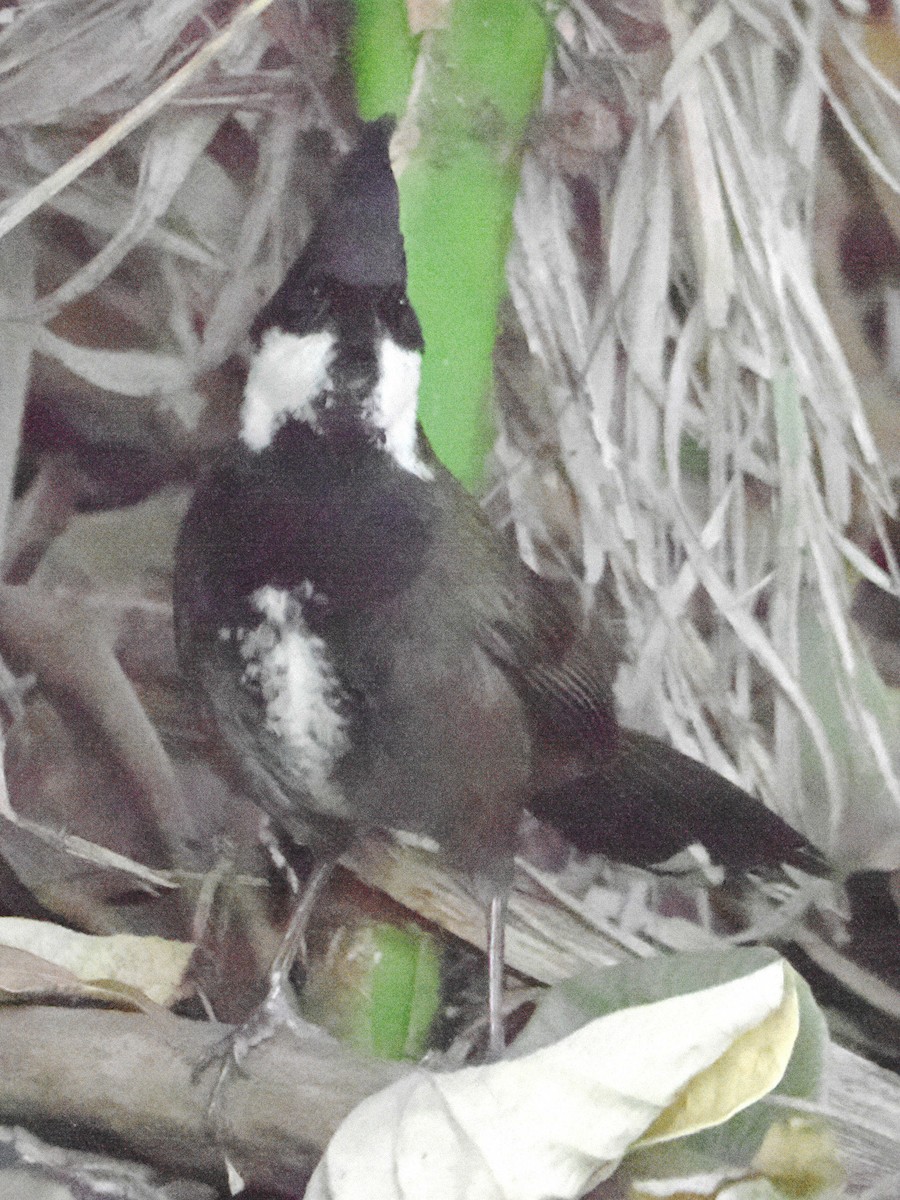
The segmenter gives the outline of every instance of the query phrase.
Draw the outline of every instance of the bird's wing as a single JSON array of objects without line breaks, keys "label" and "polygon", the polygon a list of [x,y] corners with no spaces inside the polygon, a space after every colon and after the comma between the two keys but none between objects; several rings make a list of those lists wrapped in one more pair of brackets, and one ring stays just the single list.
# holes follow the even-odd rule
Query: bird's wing
[{"label": "bird's wing", "polygon": [[504,671],[523,704],[532,728],[532,737],[549,752],[554,746],[562,755],[575,753],[587,763],[606,761],[614,751],[617,732],[611,683],[616,664],[613,650],[598,631],[579,628],[579,617],[558,588],[522,567],[508,572],[500,587],[488,585],[476,593],[474,603],[477,610],[477,637],[483,649]]},{"label": "bird's wing", "polygon": [[526,807],[553,826],[578,848],[641,866],[663,862],[691,845],[700,842],[718,864],[738,870],[790,862],[810,870],[826,870],[823,859],[806,839],[760,801],[706,766],[650,735],[622,728],[616,722],[611,684],[617,655],[601,629],[578,630],[577,618],[554,587],[528,571],[507,582],[507,590],[480,600],[486,612],[478,630],[483,647],[506,672],[530,716],[533,796]]}]

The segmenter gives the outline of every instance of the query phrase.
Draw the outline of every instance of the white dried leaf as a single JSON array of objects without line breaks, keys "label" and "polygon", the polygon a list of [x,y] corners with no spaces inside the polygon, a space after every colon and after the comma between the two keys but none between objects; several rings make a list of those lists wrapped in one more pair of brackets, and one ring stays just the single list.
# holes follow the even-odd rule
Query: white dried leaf
[{"label": "white dried leaf", "polygon": [[[227,278],[220,286],[205,325],[202,348],[202,362],[206,365],[218,363],[234,350],[236,342],[246,333],[251,316],[259,307],[262,278],[259,263],[260,249],[267,236],[278,228],[298,132],[295,118],[274,119],[268,138],[262,147],[256,187],[238,230]],[[278,261],[269,265],[273,276],[269,290],[273,292],[282,275],[285,264]]]},{"label": "white dried leaf", "polygon": [[[215,260],[220,271],[225,264],[226,250],[235,240],[235,232],[241,222],[247,198],[225,168],[209,155],[203,155],[196,161],[192,170],[173,199],[169,212],[170,221],[178,227],[190,230],[194,244],[202,245]],[[210,197],[215,197],[215,203],[210,203]]]},{"label": "white dried leaf", "polygon": [[894,1072],[878,1066],[842,1047],[831,1044],[826,1067],[827,1089],[816,1110],[827,1118],[838,1140],[848,1177],[848,1194],[871,1200],[884,1200],[897,1194],[897,1165],[900,1160],[900,1127],[896,1118],[900,1109],[900,1081]]},{"label": "white dried leaf", "polygon": [[[645,180],[645,192],[640,205],[645,213],[646,225],[642,232],[640,245],[633,261],[633,275],[627,296],[620,308],[621,326],[643,353],[628,364],[655,399],[661,387],[671,262],[673,182],[669,151],[665,141],[658,140],[651,155]],[[621,204],[635,204],[638,197],[622,197]],[[650,444],[654,443],[656,421],[654,416]],[[646,438],[639,437],[640,444],[649,450]]]},{"label": "white dried leaf", "polygon": [[[774,1087],[786,1067],[797,1031],[796,996],[791,992],[780,960],[735,980],[694,993],[622,1010],[593,1021],[552,1045],[509,1061],[445,1074],[413,1073],[357,1107],[335,1134],[307,1189],[307,1200],[414,1200],[543,1200],[576,1198],[609,1175],[630,1147],[645,1137],[655,1141],[722,1120]],[[716,1075],[716,1064],[752,1032],[769,1029],[773,1032],[747,1058]],[[744,1081],[753,1083],[738,1099]]]},{"label": "white dried leaf", "polygon": [[649,148],[642,130],[636,130],[619,170],[618,183],[615,196],[608,262],[610,289],[614,298],[622,295],[627,281],[631,274],[644,232],[646,219],[642,202],[647,193],[646,171]]},{"label": "white dried leaf", "polygon": [[[720,2],[711,9],[684,38],[664,76],[659,86],[659,97],[648,104],[648,115],[651,129],[658,130],[674,105],[687,87],[693,89],[699,64],[732,30],[732,15],[729,5]],[[680,26],[687,23],[679,20]]]},{"label": "white dried leaf", "polygon": [[[83,176],[74,184],[51,199],[49,203],[52,208],[94,230],[104,234],[116,234],[130,218],[131,206],[127,196],[118,192],[112,180],[104,177],[103,187],[96,187],[96,178],[92,175],[87,178]],[[221,257],[208,245],[175,229],[156,224],[145,231],[144,243],[157,248],[165,254],[178,257],[214,270],[221,270]]]}]

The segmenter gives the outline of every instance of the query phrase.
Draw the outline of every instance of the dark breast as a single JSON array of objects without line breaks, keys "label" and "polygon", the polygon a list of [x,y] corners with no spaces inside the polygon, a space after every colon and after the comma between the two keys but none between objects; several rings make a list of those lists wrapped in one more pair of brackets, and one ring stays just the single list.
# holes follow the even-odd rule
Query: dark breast
[{"label": "dark breast", "polygon": [[[252,769],[254,798],[271,813],[313,816],[320,826],[340,817],[351,825],[392,827],[432,837],[467,870],[496,880],[507,873],[518,815],[527,788],[529,754],[521,703],[502,670],[479,645],[479,615],[469,596],[490,583],[488,565],[459,542],[465,532],[429,483],[397,468],[375,447],[325,448],[321,440],[298,428],[269,455],[252,456],[237,450],[201,484],[184,525],[177,556],[175,603],[180,660],[207,695],[224,738]],[[222,632],[257,630],[261,618],[251,599],[263,587],[291,593],[304,630],[324,649],[338,685],[347,749],[334,764],[327,795],[317,795],[297,766],[297,754],[267,719],[265,697],[248,677],[239,639]]]},{"label": "dark breast", "polygon": [[310,583],[327,600],[330,614],[359,607],[402,591],[420,570],[429,544],[433,519],[424,482],[388,469],[379,454],[361,449],[325,452],[322,441],[304,427],[293,426],[280,432],[272,451],[258,456],[239,448],[226,457],[200,485],[183,526],[176,557],[175,601],[177,614],[199,635],[243,617],[247,598],[262,586],[291,589]]}]

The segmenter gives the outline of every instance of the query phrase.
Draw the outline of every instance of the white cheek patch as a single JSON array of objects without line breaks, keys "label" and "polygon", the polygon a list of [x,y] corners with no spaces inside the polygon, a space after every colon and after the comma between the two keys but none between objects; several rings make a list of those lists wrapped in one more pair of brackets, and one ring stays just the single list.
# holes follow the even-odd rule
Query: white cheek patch
[{"label": "white cheek patch", "polygon": [[343,817],[347,815],[341,791],[331,778],[335,765],[350,747],[346,720],[340,709],[343,689],[329,660],[324,640],[312,634],[304,621],[299,603],[286,592],[266,585],[253,594],[252,604],[265,618],[259,627],[247,633],[240,642],[240,652],[245,662],[244,680],[259,687],[265,706],[267,727],[281,740],[288,753],[290,768],[311,807],[325,814]]},{"label": "white cheek patch", "polygon": [[332,332],[321,332],[300,336],[273,329],[265,334],[259,349],[252,361],[241,411],[241,440],[253,451],[261,451],[270,445],[279,428],[289,417],[316,425],[315,401],[330,389],[329,369],[333,358],[336,338]]},{"label": "white cheek patch", "polygon": [[434,474],[430,467],[419,457],[417,447],[418,441],[416,420],[421,366],[421,356],[418,352],[401,348],[391,338],[384,338],[379,348],[378,380],[370,398],[367,415],[373,426],[383,432],[385,449],[401,468],[426,480],[433,480]]}]

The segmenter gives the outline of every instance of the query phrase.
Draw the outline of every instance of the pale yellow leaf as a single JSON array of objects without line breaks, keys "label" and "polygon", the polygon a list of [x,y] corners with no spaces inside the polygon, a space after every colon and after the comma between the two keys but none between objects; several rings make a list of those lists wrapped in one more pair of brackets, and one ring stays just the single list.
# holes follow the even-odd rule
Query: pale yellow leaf
[{"label": "pale yellow leaf", "polygon": [[773,1089],[783,1076],[799,1029],[799,1006],[793,971],[785,967],[785,988],[780,1004],[759,1024],[738,1037],[716,1061],[693,1078],[681,1094],[660,1116],[640,1140],[642,1145],[669,1140],[721,1123]]},{"label": "pale yellow leaf", "polygon": [[8,982],[17,986],[6,986],[0,969],[0,989],[24,991],[30,969],[35,987],[45,986],[62,994],[68,982],[65,975],[53,969],[54,965],[83,983],[93,984],[114,998],[136,1002],[127,989],[136,989],[156,1004],[167,1005],[180,997],[185,972],[194,947],[189,943],[126,934],[98,936],[76,932],[46,921],[8,917],[0,919],[0,947],[11,947],[47,961],[42,965],[9,962]]}]

